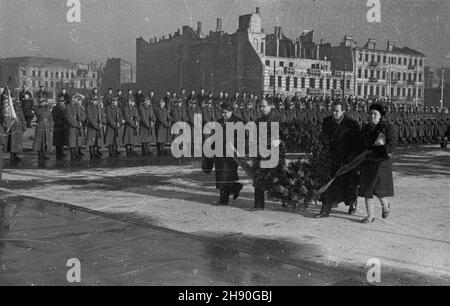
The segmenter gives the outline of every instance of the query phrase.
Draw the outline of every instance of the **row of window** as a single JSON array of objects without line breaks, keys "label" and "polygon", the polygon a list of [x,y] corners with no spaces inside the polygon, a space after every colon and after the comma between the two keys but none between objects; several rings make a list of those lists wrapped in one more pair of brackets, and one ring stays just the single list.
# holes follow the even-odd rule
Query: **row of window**
[{"label": "row of window", "polygon": [[[38,71],[34,70],[32,72],[32,76],[35,77],[41,77],[42,75],[47,78],[48,78],[50,74],[50,78],[64,78],[69,79],[69,75],[71,79],[75,78],[75,75],[72,71],[71,73],[67,72],[53,72],[45,71],[42,73],[39,69]],[[26,70],[22,70],[22,76],[27,76],[27,74]],[[96,74],[94,72],[92,75],[92,78],[96,78]]]},{"label": "row of window", "polygon": [[365,62],[379,63],[388,64],[386,63],[397,65],[414,66],[418,66],[422,67],[423,65],[423,59],[402,57],[389,57],[385,55],[381,56],[381,55],[370,54],[361,52],[359,54],[359,61],[362,62],[365,60]]},{"label": "row of window", "polygon": [[[383,86],[371,86],[358,84],[357,88],[357,92],[358,96],[377,96],[386,97],[387,93],[387,88]],[[391,94],[390,92],[391,97],[395,96],[404,98],[411,97],[415,98],[417,93],[418,98],[422,98],[422,90],[420,87],[416,93],[416,88],[397,87],[397,89],[391,86]]]},{"label": "row of window", "polygon": [[[416,82],[422,82],[423,77],[422,73],[416,74],[418,73],[395,72],[391,72],[390,80],[396,80],[401,81],[403,76],[403,81],[413,80]],[[375,78],[379,80],[386,80],[387,75],[387,71],[385,70],[381,70],[383,71],[377,70],[378,71],[372,70],[364,69],[364,78],[366,79],[371,78]],[[358,78],[362,78],[363,76],[363,71],[360,67],[360,69],[358,69]]]},{"label": "row of window", "polygon": [[[316,84],[316,78],[309,78],[309,88],[315,88],[324,89],[324,86],[326,90],[333,89],[340,89],[344,86],[344,82],[342,79],[339,83],[340,83],[338,88],[338,81],[337,79],[330,80],[332,79],[319,79],[318,86],[317,88]],[[297,77],[286,77],[285,80],[286,91],[290,91],[291,85],[295,89],[299,88],[299,81]],[[300,78],[300,88],[305,90],[307,82],[306,78]],[[277,84],[279,88],[283,86],[283,77],[278,75],[277,80]],[[275,76],[271,75],[270,78],[270,86],[273,87],[275,86]],[[345,85],[347,90],[351,88],[351,81],[347,80]]]},{"label": "row of window", "polygon": [[[324,65],[317,63],[319,64],[313,64],[311,65],[311,69],[317,69],[324,70],[328,70],[328,65]],[[278,66],[281,67],[285,67],[285,62],[283,61],[279,61]],[[274,66],[271,66],[271,62],[270,60],[266,60],[265,64],[267,65],[265,66],[272,67]],[[291,68],[294,67],[294,63],[293,62],[289,62],[287,66]],[[276,66],[276,62],[275,60],[275,64]]]},{"label": "row of window", "polygon": [[[32,80],[31,85],[32,88],[37,88],[43,85],[47,88],[56,88],[56,84],[61,82],[47,81],[43,82]],[[70,82],[69,81],[70,87],[75,88],[82,88],[83,83],[82,81],[76,82],[72,82],[74,81]],[[94,82],[95,81],[86,81],[86,85],[89,85],[90,88],[92,88],[96,86]],[[23,79],[22,83],[23,85],[27,85],[27,81]]]}]

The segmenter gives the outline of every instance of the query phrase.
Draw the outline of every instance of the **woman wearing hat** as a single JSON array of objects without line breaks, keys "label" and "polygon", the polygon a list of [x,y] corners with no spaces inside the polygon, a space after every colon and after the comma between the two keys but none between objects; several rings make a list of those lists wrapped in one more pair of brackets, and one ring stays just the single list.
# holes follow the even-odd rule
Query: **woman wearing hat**
[{"label": "woman wearing hat", "polygon": [[33,151],[38,152],[39,161],[43,161],[50,159],[44,154],[47,152],[52,151],[53,139],[53,130],[52,132],[53,124],[53,120],[50,108],[49,108],[45,99],[40,99],[38,105],[33,109],[37,119],[36,118],[37,123],[35,133],[35,138],[33,144]]},{"label": "woman wearing hat", "polygon": [[382,218],[385,219],[389,216],[390,210],[390,206],[388,198],[394,196],[394,189],[392,169],[392,154],[396,145],[396,141],[394,131],[392,124],[384,120],[385,112],[383,106],[379,104],[372,104],[370,108],[370,122],[363,127],[362,132],[362,141],[364,149],[371,151],[366,160],[361,166],[361,182],[359,196],[365,198],[367,212],[368,216],[361,222],[366,223],[371,223],[375,221],[374,212],[374,196],[378,198],[382,205]]}]

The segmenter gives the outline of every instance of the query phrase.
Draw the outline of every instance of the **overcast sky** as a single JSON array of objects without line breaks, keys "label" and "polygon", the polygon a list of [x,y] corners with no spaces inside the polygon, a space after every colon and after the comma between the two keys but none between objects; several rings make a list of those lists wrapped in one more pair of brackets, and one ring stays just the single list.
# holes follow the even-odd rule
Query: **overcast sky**
[{"label": "overcast sky", "polygon": [[387,40],[394,39],[402,46],[406,45],[423,52],[428,56],[428,63],[434,66],[450,65],[450,0],[381,0],[381,23],[368,23],[366,17],[368,9],[366,0],[157,0],[81,0],[81,24],[71,24],[66,21],[67,0],[0,0],[0,57],[19,56],[38,56],[66,58],[76,61],[88,62],[92,61],[105,62],[107,57],[121,57],[135,63],[135,37],[143,36],[147,41],[149,37],[168,35],[184,25],[190,25],[195,28],[199,19],[203,22],[203,33],[214,30],[217,18],[223,18],[223,29],[232,34],[237,28],[239,15],[253,12],[257,6],[261,7],[264,28],[266,33],[273,33],[273,26],[282,26],[286,35],[293,38],[301,34],[303,30],[315,29],[315,42],[322,40],[337,43],[346,34],[354,36],[359,45],[363,45],[370,36],[376,38],[380,48],[385,48]]}]

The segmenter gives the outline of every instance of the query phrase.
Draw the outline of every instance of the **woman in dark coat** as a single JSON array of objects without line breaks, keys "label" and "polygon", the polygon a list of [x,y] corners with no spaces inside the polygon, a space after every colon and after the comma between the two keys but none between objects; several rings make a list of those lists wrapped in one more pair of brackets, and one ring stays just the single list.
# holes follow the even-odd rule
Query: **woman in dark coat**
[{"label": "woman in dark coat", "polygon": [[158,155],[162,155],[164,152],[164,145],[170,141],[171,135],[170,136],[171,128],[171,122],[169,112],[165,105],[165,101],[160,99],[159,103],[159,107],[155,109],[155,113],[156,121],[155,125],[156,139],[157,149]]},{"label": "woman in dark coat", "polygon": [[366,160],[361,166],[361,180],[359,196],[365,198],[367,212],[368,216],[361,222],[366,223],[371,223],[375,221],[374,212],[374,204],[373,197],[375,196],[380,200],[383,209],[382,218],[386,219],[390,212],[390,205],[387,198],[394,196],[394,189],[392,167],[392,154],[396,145],[396,140],[393,126],[384,120],[382,120],[385,114],[383,106],[379,104],[373,104],[370,108],[370,114],[371,122],[363,127],[362,132],[362,141],[364,149],[371,151]]},{"label": "woman in dark coat", "polygon": [[135,156],[138,154],[134,150],[134,146],[139,142],[139,136],[138,132],[140,119],[137,108],[135,106],[135,102],[133,97],[129,97],[128,106],[124,108],[123,113],[125,124],[123,142],[126,148],[127,156]]},{"label": "woman in dark coat", "polygon": [[47,104],[45,99],[42,99],[39,104],[39,105],[33,108],[34,112],[36,115],[37,121],[36,119],[37,124],[35,132],[35,138],[33,144],[33,151],[38,152],[39,160],[40,161],[46,160],[50,159],[44,153],[52,151],[53,139],[52,141],[53,133],[52,129],[53,127],[53,120],[50,108]]},{"label": "woman in dark coat", "polygon": [[119,153],[118,148],[122,146],[123,142],[123,126],[125,123],[122,112],[118,105],[118,98],[116,97],[112,99],[111,104],[106,107],[106,123],[105,144],[108,148],[109,152],[109,156],[114,158],[120,156],[120,151]]},{"label": "woman in dark coat", "polygon": [[[57,104],[53,107],[52,112],[52,117],[54,126],[53,127],[53,144],[56,149],[56,157],[58,161],[64,158],[63,148],[66,143],[66,139],[65,128],[66,123],[64,115],[65,109],[65,101],[64,97],[59,97]],[[46,101],[44,98],[42,101]]]},{"label": "woman in dark coat", "polygon": [[153,136],[153,127],[155,120],[152,108],[150,99],[146,99],[141,105],[139,109],[139,115],[141,120],[140,123],[139,135],[142,146],[143,157],[150,155],[150,144],[152,140]]}]

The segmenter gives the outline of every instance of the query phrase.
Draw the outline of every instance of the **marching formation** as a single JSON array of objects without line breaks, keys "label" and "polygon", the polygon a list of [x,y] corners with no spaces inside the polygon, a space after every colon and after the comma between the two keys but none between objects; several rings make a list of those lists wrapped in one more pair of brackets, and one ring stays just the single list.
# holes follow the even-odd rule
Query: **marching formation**
[{"label": "marching formation", "polygon": [[[194,115],[202,114],[203,123],[217,121],[222,118],[222,104],[232,105],[233,115],[245,123],[258,120],[262,115],[260,107],[261,98],[253,94],[237,93],[231,96],[227,93],[222,92],[216,95],[203,89],[198,93],[194,91],[188,93],[183,88],[180,93],[168,92],[162,99],[156,99],[154,92],[145,95],[141,89],[134,93],[132,89],[124,94],[120,89],[115,92],[111,88],[104,96],[100,96],[97,88],[92,89],[92,93],[87,97],[77,93],[70,95],[64,88],[57,97],[54,105],[49,105],[49,95],[43,86],[34,94],[25,85],[20,91],[12,92],[7,88],[1,86],[1,124],[4,130],[5,140],[5,152],[10,153],[12,162],[19,162],[22,149],[22,136],[26,129],[32,127],[32,121],[36,118],[36,127],[33,150],[38,153],[39,160],[48,160],[47,153],[56,150],[56,157],[59,161],[65,157],[64,148],[68,147],[72,161],[82,158],[84,148],[88,149],[91,160],[103,156],[102,148],[107,148],[110,157],[114,158],[121,155],[120,148],[124,148],[127,156],[136,156],[135,145],[141,146],[143,156],[150,155],[150,144],[156,144],[158,156],[165,154],[164,146],[172,141],[171,128],[175,122],[185,122],[194,127]],[[446,147],[450,120],[449,109],[425,108],[348,97],[344,100],[319,97],[298,97],[297,95],[283,99],[280,95],[272,96],[267,95],[264,99],[269,102],[281,125],[281,136],[289,152],[301,150],[297,136],[299,127],[302,123],[314,124],[321,129],[325,118],[332,116],[332,106],[334,102],[340,102],[346,111],[347,116],[356,121],[361,127],[369,122],[368,110],[372,102],[382,102],[386,105],[386,120],[392,124],[399,143],[418,144],[440,143]],[[8,115],[11,111],[8,101],[10,97],[16,117],[13,121]]]}]

